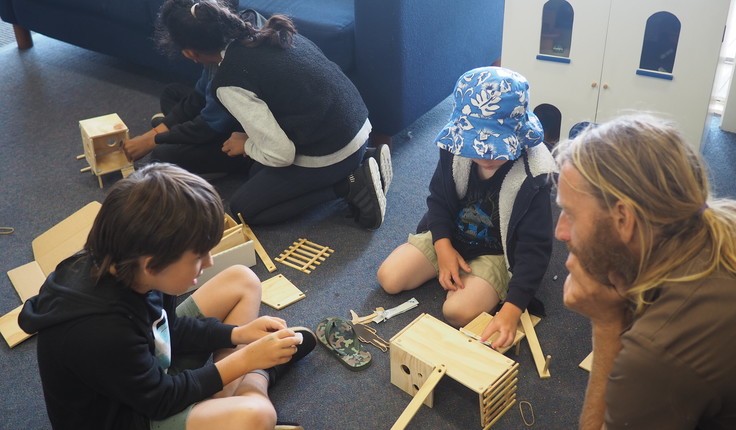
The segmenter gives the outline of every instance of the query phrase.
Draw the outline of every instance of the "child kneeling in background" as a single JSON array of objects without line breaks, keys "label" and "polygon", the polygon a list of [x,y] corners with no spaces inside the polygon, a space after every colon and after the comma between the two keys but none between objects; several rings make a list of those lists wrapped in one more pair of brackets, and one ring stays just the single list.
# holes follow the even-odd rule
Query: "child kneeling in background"
[{"label": "child kneeling in background", "polygon": [[417,227],[417,232],[390,254],[378,270],[378,281],[385,291],[392,294],[414,289],[436,277],[447,293],[443,308],[444,319],[456,327],[465,325],[483,312],[491,312],[503,301],[500,310],[480,337],[484,342],[494,333],[500,334],[491,346],[495,348],[509,346],[513,342],[520,316],[533,299],[546,271],[552,251],[553,235],[549,175],[556,170],[554,161],[543,141],[543,128],[528,106],[528,81],[517,72],[497,67],[483,67],[466,72],[457,82],[454,93],[454,109],[449,123],[438,135],[436,142],[440,149],[439,161],[429,186],[428,210]]},{"label": "child kneeling in background", "polygon": [[208,182],[173,165],[152,163],[112,186],[95,220],[83,251],[61,262],[40,289],[40,294],[27,301],[18,319],[22,329],[29,333],[38,332],[37,356],[48,414],[53,428],[136,429],[274,429],[277,423],[276,412],[266,393],[277,372],[310,352],[317,341],[308,329],[289,329],[283,319],[258,315],[261,297],[261,281],[246,266],[233,266],[217,274],[176,307],[177,297],[194,285],[204,269],[212,265],[211,249],[218,243],[223,233],[224,213],[220,197]]}]

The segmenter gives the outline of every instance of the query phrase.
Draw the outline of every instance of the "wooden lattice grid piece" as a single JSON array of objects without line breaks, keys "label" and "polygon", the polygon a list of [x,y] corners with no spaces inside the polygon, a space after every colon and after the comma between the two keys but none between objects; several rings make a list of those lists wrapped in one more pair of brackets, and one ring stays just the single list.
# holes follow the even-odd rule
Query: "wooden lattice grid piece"
[{"label": "wooden lattice grid piece", "polygon": [[328,247],[317,244],[302,238],[296,241],[287,249],[278,256],[275,260],[296,269],[308,274],[335,251]]}]

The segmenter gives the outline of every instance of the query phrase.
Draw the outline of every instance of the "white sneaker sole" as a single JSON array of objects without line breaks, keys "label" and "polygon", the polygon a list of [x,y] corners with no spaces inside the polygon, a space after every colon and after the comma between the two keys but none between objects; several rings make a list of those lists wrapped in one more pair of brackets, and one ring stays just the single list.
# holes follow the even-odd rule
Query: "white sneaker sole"
[{"label": "white sneaker sole", "polygon": [[373,187],[378,201],[381,215],[381,222],[376,229],[380,227],[384,220],[386,209],[386,199],[381,181],[381,175],[379,169],[378,164],[374,158],[370,158],[367,160],[371,175],[371,179],[373,183]]},{"label": "white sneaker sole", "polygon": [[392,180],[393,174],[391,156],[390,149],[388,145],[383,144],[379,148],[379,153],[375,155],[377,155],[378,163],[382,185],[384,195],[386,195],[389,189]]}]

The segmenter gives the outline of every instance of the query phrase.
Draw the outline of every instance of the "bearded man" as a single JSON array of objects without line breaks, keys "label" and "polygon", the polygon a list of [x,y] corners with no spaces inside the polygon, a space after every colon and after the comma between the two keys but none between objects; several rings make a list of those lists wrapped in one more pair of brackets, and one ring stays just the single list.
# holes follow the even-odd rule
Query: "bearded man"
[{"label": "bearded man", "polygon": [[733,343],[736,332],[736,201],[710,197],[706,170],[701,157],[688,146],[674,126],[648,115],[625,116],[582,132],[574,139],[560,144],[554,153],[560,169],[556,199],[561,211],[554,235],[568,245],[569,255],[566,265],[569,271],[564,287],[565,306],[589,318],[592,326],[593,361],[580,422],[580,429],[736,429],[736,347]]}]

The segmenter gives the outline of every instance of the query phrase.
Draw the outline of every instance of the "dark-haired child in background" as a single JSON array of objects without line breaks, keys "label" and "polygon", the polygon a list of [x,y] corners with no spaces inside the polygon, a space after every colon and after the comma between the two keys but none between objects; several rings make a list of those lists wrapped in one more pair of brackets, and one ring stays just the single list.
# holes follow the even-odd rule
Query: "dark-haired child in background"
[{"label": "dark-haired child in background", "polygon": [[358,224],[371,230],[379,228],[383,221],[386,209],[386,197],[392,174],[390,152],[387,146],[376,148],[376,156],[363,160],[371,128],[366,107],[358,91],[337,65],[327,59],[318,47],[298,33],[290,19],[282,15],[273,15],[258,28],[258,19],[244,19],[219,1],[168,0],[162,7],[157,32],[158,44],[213,69],[204,97],[207,102],[202,114],[218,113],[221,123],[203,117],[213,129],[229,133],[233,128],[233,118],[240,131],[232,133],[222,142],[204,147],[182,149],[182,134],[168,129],[167,118],[152,131],[126,142],[125,149],[130,158],[137,159],[151,151],[153,160],[172,162],[196,173],[217,173],[225,169],[225,163],[216,162],[223,153],[241,162],[245,155],[248,159],[248,178],[229,200],[232,214],[241,213],[248,224],[273,224],[292,218],[319,204],[343,197],[354,210]]}]

